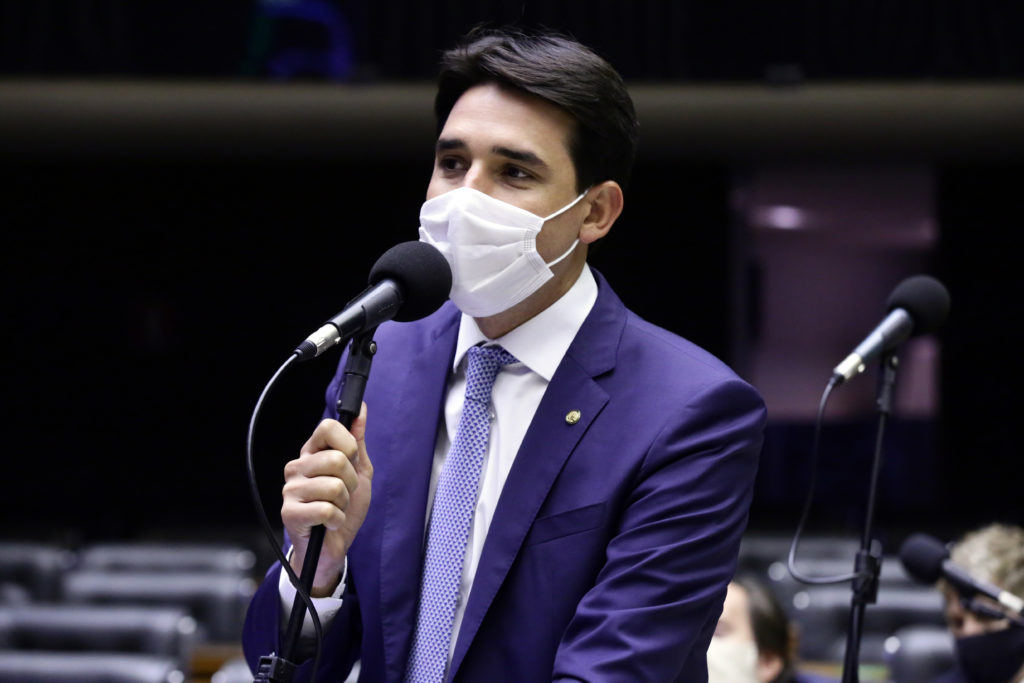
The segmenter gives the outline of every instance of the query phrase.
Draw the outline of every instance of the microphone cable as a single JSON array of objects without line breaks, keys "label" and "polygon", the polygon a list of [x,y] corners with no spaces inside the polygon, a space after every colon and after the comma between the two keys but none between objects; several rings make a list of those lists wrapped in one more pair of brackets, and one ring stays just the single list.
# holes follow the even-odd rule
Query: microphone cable
[{"label": "microphone cable", "polygon": [[808,518],[814,495],[817,477],[821,435],[824,413],[827,402],[833,390],[840,382],[840,376],[833,374],[828,383],[819,402],[818,410],[812,444],[811,469],[811,476],[806,500],[792,540],[787,559],[787,566],[791,575],[800,582],[813,585],[825,585],[836,584],[855,580],[860,575],[856,572],[824,577],[813,577],[804,574],[796,568],[796,556],[801,535]]},{"label": "microphone cable", "polygon": [[[272,388],[284,372],[299,359],[299,353],[297,349],[281,366],[274,374],[265,386],[256,403],[249,424],[246,445],[246,462],[251,496],[257,511],[261,525],[282,568],[287,574],[291,583],[306,606],[314,627],[316,644],[315,655],[311,678],[313,681],[320,664],[323,635],[323,628],[311,597],[291,566],[281,547],[262,502],[255,475],[253,447],[256,424],[264,403]],[[292,652],[286,654],[292,657]]]}]

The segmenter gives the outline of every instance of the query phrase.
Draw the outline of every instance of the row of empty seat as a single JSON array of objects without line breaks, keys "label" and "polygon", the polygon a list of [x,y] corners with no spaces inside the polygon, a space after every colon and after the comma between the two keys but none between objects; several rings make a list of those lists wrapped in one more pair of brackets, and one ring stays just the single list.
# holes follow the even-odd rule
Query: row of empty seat
[{"label": "row of empty seat", "polygon": [[[240,546],[133,543],[98,544],[76,550],[41,544],[0,542],[0,681],[114,680],[135,683],[196,681],[193,663],[197,648],[220,644],[229,647],[219,670],[207,672],[216,683],[235,683],[249,678],[248,670],[236,654],[244,615],[260,572],[254,551]],[[944,627],[942,598],[936,589],[911,581],[896,557],[883,556],[877,602],[866,608],[860,654],[861,663],[885,666],[896,683],[922,682],[952,663],[952,642]],[[797,629],[800,660],[838,665],[844,658],[852,593],[849,583],[810,586],[794,579],[786,565],[791,537],[748,534],[740,549],[740,571],[758,576],[773,590]],[[851,572],[858,547],[855,541],[833,537],[812,537],[802,541],[796,565],[807,576],[829,576]]]},{"label": "row of empty seat", "polygon": [[0,681],[122,681],[126,683],[181,683],[213,676],[219,671],[196,671],[197,652],[223,652],[208,666],[224,668],[226,677],[229,660],[237,659],[242,622],[259,573],[256,554],[248,548],[234,545],[163,543],[123,543],[97,544],[74,550],[53,545],[18,542],[0,542]]}]

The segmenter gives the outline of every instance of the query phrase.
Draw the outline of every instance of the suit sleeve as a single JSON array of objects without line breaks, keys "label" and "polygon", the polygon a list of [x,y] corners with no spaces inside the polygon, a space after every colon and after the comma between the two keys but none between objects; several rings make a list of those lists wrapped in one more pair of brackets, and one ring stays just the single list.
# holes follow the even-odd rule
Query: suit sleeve
[{"label": "suit sleeve", "polygon": [[[280,655],[287,623],[283,616],[279,586],[281,570],[280,563],[274,563],[250,603],[243,629],[242,640],[244,654],[251,670],[255,673],[260,657],[272,654]],[[341,607],[330,622],[323,623],[324,637],[321,653],[318,681],[344,680],[358,658],[361,631],[357,595],[350,581],[345,590]],[[311,680],[316,643],[314,639],[301,638],[289,660],[294,664],[300,665],[293,679],[296,683]]]},{"label": "suit sleeve", "polygon": [[[755,390],[736,378],[706,387],[676,412],[649,447],[606,550],[606,559],[592,588],[584,595],[560,642],[553,673],[555,681],[707,681],[706,650],[717,623],[728,583],[735,572],[741,536],[745,532],[765,423],[765,405]],[[629,439],[629,425],[622,425],[623,439]]]}]

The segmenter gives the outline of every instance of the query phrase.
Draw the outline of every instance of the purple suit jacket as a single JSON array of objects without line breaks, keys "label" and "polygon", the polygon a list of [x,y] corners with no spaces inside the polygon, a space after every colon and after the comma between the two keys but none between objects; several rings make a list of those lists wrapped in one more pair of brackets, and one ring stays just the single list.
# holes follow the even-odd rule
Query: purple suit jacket
[{"label": "purple suit jacket", "polygon": [[[536,682],[543,681],[706,681],[706,650],[718,618],[746,524],[766,416],[759,394],[709,353],[629,312],[598,273],[599,298],[549,384],[506,481],[484,545],[447,680]],[[354,660],[361,660],[361,681],[401,681],[410,648],[418,594],[429,477],[460,315],[450,302],[423,321],[383,324],[375,335],[378,351],[364,398],[369,408],[367,447],[375,467],[371,509],[348,555],[348,582],[341,611],[325,631],[320,680],[343,682]],[[252,601],[242,639],[250,662],[279,649],[279,567],[275,565]],[[339,388],[338,375],[327,390],[327,415],[332,415]],[[565,414],[580,410],[580,421],[569,425]],[[309,661],[295,680],[308,678]]]}]

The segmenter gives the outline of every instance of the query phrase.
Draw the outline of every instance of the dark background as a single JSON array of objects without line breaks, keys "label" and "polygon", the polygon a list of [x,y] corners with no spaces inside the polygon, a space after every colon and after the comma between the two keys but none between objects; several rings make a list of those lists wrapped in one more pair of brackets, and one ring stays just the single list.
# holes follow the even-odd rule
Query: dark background
[{"label": "dark background", "polygon": [[883,0],[814,2],[809,0],[699,2],[695,0],[641,0],[633,3],[610,0],[496,0],[435,2],[351,0],[288,2],[225,0],[217,3],[154,1],[139,4],[115,0],[37,0],[0,2],[2,38],[0,69],[9,74],[134,75],[144,77],[276,77],[302,75],[312,78],[380,80],[434,77],[438,52],[452,45],[468,28],[480,24],[517,23],[526,26],[545,26],[567,32],[604,54],[628,80],[754,81],[769,78],[843,79],[1019,78],[1024,70],[1024,7],[1020,3],[989,1],[970,2],[911,0],[890,3]]},{"label": "dark background", "polygon": [[[262,387],[298,342],[360,290],[375,258],[395,242],[415,238],[416,217],[431,167],[430,141],[378,156],[372,149],[348,156],[266,151],[276,131],[251,139],[251,154],[129,153],[117,146],[117,125],[84,152],[62,154],[60,140],[23,143],[19,131],[32,129],[29,115],[5,133],[0,153],[5,306],[5,494],[0,505],[5,533],[68,542],[171,534],[226,537],[259,533],[245,475],[244,443],[251,412]],[[1024,4],[999,2],[384,2],[204,3],[0,0],[0,80],[9,85],[132,81],[365,86],[429,82],[439,51],[480,20],[540,24],[570,32],[608,58],[632,85],[697,86],[760,84],[783,88],[822,83],[993,83],[1019,86],[1024,73]],[[1017,432],[1020,333],[1017,236],[1024,214],[1024,158],[1015,139],[1004,154],[942,156],[925,148],[909,161],[927,163],[934,176],[939,242],[929,268],[952,291],[953,313],[942,331],[941,410],[924,420],[893,418],[876,519],[883,537],[918,529],[945,536],[993,519],[1022,523],[1022,463]],[[743,371],[739,350],[756,341],[757,285],[746,257],[749,235],[736,224],[733,202],[738,181],[749,167],[786,158],[786,154],[666,153],[642,141],[626,214],[592,259],[634,311],[697,342]],[[257,433],[257,467],[267,509],[276,517],[282,469],[317,421],[336,353],[288,372],[271,395]],[[863,517],[875,422],[871,415],[826,425],[820,486],[811,526],[858,533]],[[752,528],[793,531],[809,478],[812,422],[772,422],[751,519]],[[832,311],[807,310],[807,316],[843,315],[841,304]]]}]

